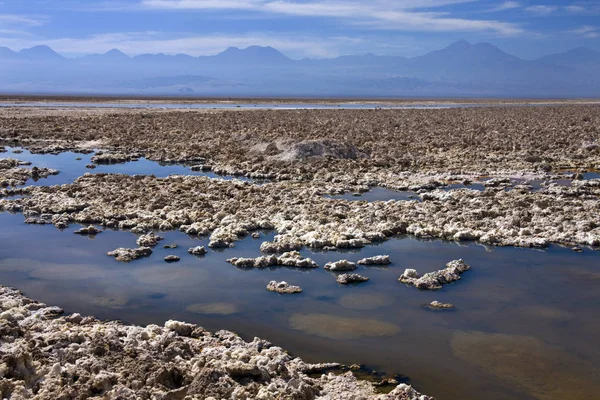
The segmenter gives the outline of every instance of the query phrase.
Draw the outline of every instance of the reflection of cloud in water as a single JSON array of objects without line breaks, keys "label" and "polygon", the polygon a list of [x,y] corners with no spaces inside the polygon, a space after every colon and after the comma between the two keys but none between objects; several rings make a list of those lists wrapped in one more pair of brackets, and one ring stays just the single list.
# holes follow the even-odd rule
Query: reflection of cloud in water
[{"label": "reflection of cloud in water", "polygon": [[68,264],[63,265],[51,264],[36,269],[31,272],[29,276],[41,279],[52,280],[74,280],[106,277],[107,272],[99,268],[93,268],[88,265]]},{"label": "reflection of cloud in water", "polygon": [[310,334],[322,337],[334,339],[354,339],[362,337],[372,337],[391,336],[400,332],[400,328],[393,324],[386,322],[373,319],[341,317],[336,315],[320,314],[295,314],[290,317],[289,323],[292,328]]},{"label": "reflection of cloud in water", "polygon": [[40,263],[37,261],[26,259],[5,259],[0,261],[0,271],[5,272],[15,272],[19,271],[24,272],[28,272],[32,270]]},{"label": "reflection of cloud in water", "polygon": [[192,285],[200,279],[204,277],[204,273],[197,268],[174,267],[170,266],[165,263],[165,265],[150,267],[136,270],[132,273],[132,277],[141,284],[157,285],[173,287],[183,287]]},{"label": "reflection of cloud in water", "polygon": [[234,304],[230,303],[208,303],[204,304],[193,304],[186,307],[186,310],[193,313],[204,314],[229,315],[239,312],[237,308]]},{"label": "reflection of cloud in water", "polygon": [[339,304],[346,308],[354,309],[359,310],[370,310],[390,305],[393,303],[394,299],[392,296],[381,294],[374,293],[372,294],[356,294],[348,294],[343,296],[338,300]]},{"label": "reflection of cloud in water", "polygon": [[451,341],[452,350],[457,357],[482,369],[500,378],[508,381],[525,389],[530,395],[543,400],[570,400],[595,398],[600,391],[600,370],[596,368],[584,360],[578,358],[555,346],[548,345],[534,337],[502,334],[494,334],[472,331],[456,332]]},{"label": "reflection of cloud in water", "polygon": [[114,309],[121,309],[128,308],[129,299],[123,296],[117,296],[113,297],[95,297],[93,300],[93,304],[102,307]]},{"label": "reflection of cloud in water", "polygon": [[559,308],[546,306],[542,305],[534,305],[532,306],[518,307],[516,311],[519,313],[521,313],[528,318],[544,318],[542,319],[558,322],[563,321],[567,321],[575,317],[574,316],[573,313]]},{"label": "reflection of cloud in water", "polygon": [[6,259],[0,261],[0,271],[7,272],[12,272],[17,271],[28,272],[31,277],[46,280],[76,280],[111,276],[111,272],[100,267],[91,266],[86,264],[67,264],[45,263],[38,261],[27,259]]}]

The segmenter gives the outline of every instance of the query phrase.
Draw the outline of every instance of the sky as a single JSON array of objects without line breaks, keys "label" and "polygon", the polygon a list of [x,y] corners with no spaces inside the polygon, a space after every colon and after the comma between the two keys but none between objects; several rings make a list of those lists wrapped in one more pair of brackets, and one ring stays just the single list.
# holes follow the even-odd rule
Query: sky
[{"label": "sky", "polygon": [[550,0],[526,0],[514,1],[492,0],[324,0],[132,0],[122,1],[98,0],[0,0],[0,45],[16,50],[43,44],[66,56],[100,53],[117,48],[130,55],[153,53],[204,55],[216,54],[231,46],[243,48],[251,45],[272,46],[292,58],[328,58],[343,55],[372,53],[382,55],[418,56],[444,47],[461,38],[472,43],[489,42],[510,53],[526,59],[531,59],[581,46],[600,51],[600,0],[572,1]]}]

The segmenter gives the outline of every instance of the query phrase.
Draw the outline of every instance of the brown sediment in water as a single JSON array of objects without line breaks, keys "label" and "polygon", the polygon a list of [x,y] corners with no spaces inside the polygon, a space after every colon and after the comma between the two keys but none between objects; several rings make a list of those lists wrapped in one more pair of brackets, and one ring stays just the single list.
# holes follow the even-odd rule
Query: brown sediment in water
[{"label": "brown sediment in water", "polygon": [[552,400],[556,399],[573,400],[588,398],[600,392],[600,369],[586,361],[572,355],[558,347],[546,344],[533,337],[472,331],[456,332],[451,341],[453,353],[459,358],[485,371],[511,383],[523,387],[531,396],[543,400]]},{"label": "brown sediment in water", "polygon": [[377,293],[351,293],[343,296],[338,300],[339,304],[346,308],[358,310],[371,310],[390,305],[394,303],[394,298],[388,295]]},{"label": "brown sediment in water", "polygon": [[290,317],[289,323],[292,328],[309,334],[332,339],[355,339],[363,337],[373,337],[392,336],[397,334],[402,331],[398,326],[388,322],[371,319],[344,317],[335,315],[312,313],[314,314],[295,314]]},{"label": "brown sediment in water", "polygon": [[218,302],[216,303],[192,304],[186,307],[186,310],[193,313],[204,314],[226,315],[235,314],[239,311],[236,305],[231,303]]}]

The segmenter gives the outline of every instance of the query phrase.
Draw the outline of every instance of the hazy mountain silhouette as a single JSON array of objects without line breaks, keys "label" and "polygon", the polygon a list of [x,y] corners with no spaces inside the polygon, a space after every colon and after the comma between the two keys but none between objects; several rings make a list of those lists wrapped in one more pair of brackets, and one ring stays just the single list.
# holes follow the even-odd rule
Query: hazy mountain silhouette
[{"label": "hazy mountain silhouette", "polygon": [[42,45],[19,51],[19,55],[27,59],[34,61],[39,61],[48,62],[60,60],[64,60],[65,58],[47,46]]},{"label": "hazy mountain silhouette", "polygon": [[211,57],[203,57],[206,59],[212,58],[216,61],[222,63],[231,63],[244,62],[250,64],[272,64],[287,63],[291,61],[290,59],[277,50],[271,47],[251,46],[245,49],[240,49],[236,47],[230,47],[223,52]]},{"label": "hazy mountain silhouette", "polygon": [[131,57],[116,49],[104,53],[75,58],[65,58],[47,46],[38,46],[16,52],[0,46],[0,92],[99,93],[132,94],[186,94],[218,96],[356,96],[375,97],[398,96],[514,96],[531,97],[542,96],[561,97],[598,96],[600,92],[600,53],[584,47],[530,61],[512,55],[489,43],[474,44],[461,40],[447,47],[418,57],[380,56],[371,54],[342,56],[330,59],[291,59],[272,47],[251,46],[245,49],[231,47],[216,55],[195,57],[188,55],[144,54]]},{"label": "hazy mountain silhouette", "polygon": [[539,58],[537,61],[550,64],[563,65],[575,65],[587,63],[600,63],[600,52],[598,52],[586,47],[579,47],[562,53],[554,54]]}]

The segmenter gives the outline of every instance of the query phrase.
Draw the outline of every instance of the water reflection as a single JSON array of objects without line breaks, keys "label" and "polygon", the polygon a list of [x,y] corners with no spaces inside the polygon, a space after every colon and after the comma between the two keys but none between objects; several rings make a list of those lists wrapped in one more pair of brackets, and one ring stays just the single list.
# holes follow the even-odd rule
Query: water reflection
[{"label": "water reflection", "polygon": [[[171,250],[157,246],[151,256],[125,265],[105,255],[118,247],[135,247],[136,234],[107,230],[93,239],[73,234],[77,226],[60,231],[51,226],[24,225],[23,216],[1,213],[0,224],[0,283],[24,290],[30,296],[75,312],[139,324],[160,323],[172,318],[195,322],[210,330],[231,329],[250,339],[260,335],[310,362],[336,361],[348,364],[364,363],[378,370],[406,374],[421,391],[446,399],[478,398],[485,392],[488,399],[573,398],[592,398],[597,394],[595,365],[600,364],[600,348],[593,346],[600,332],[600,280],[599,253],[587,250],[580,254],[557,246],[541,251],[417,239],[407,236],[359,249],[330,252],[304,250],[300,252],[321,265],[344,258],[354,262],[362,258],[389,253],[393,263],[385,267],[360,266],[355,272],[370,278],[369,283],[358,286],[339,286],[323,268],[312,270],[287,268],[237,269],[224,260],[234,257],[258,257],[260,242],[273,240],[274,232],[263,232],[259,241],[248,237],[229,250],[209,251],[203,258],[187,254],[187,248],[208,244],[208,238],[191,237],[175,231],[161,233],[165,243],[179,245]],[[437,270],[453,259],[463,258],[472,268],[461,280],[434,293],[405,287],[396,280],[407,267],[423,273]],[[91,156],[64,152],[60,155],[35,155],[25,151],[17,155],[38,165],[59,169],[62,173],[37,184],[65,183],[78,177]],[[160,176],[182,169],[191,174],[187,166],[159,166],[144,159],[134,163],[99,166],[94,172],[151,173]],[[270,280],[285,281],[305,289],[299,296],[274,296],[264,288]],[[374,189],[355,200],[387,200],[401,192]],[[457,309],[449,313],[430,312],[422,306],[434,300],[457,305]],[[178,264],[166,264],[162,259],[170,253],[182,258]],[[557,382],[563,378],[576,389],[569,393]]]},{"label": "water reflection", "polygon": [[236,177],[225,175],[219,175],[212,172],[192,171],[191,165],[173,164],[166,164],[152,161],[142,157],[138,160],[117,164],[99,164],[92,170],[85,167],[90,164],[94,153],[84,154],[69,152],[63,152],[59,154],[33,154],[29,151],[18,147],[5,147],[9,151],[20,150],[21,152],[17,154],[2,153],[1,158],[13,158],[23,161],[31,162],[31,166],[24,166],[32,169],[33,166],[50,168],[58,170],[59,174],[36,180],[31,179],[27,182],[27,186],[46,186],[67,184],[71,183],[81,176],[87,173],[95,174],[100,173],[108,173],[134,175],[153,175],[160,178],[176,175],[206,176],[210,178],[235,179],[250,181],[252,180],[242,176]]}]

